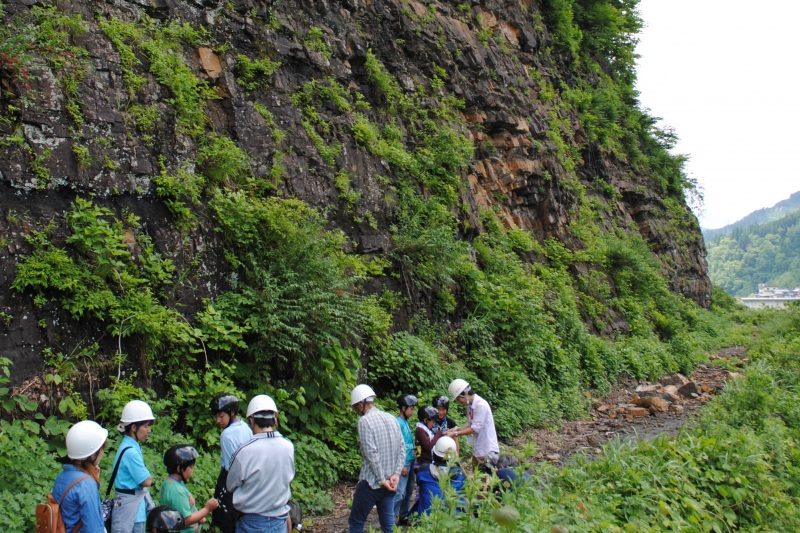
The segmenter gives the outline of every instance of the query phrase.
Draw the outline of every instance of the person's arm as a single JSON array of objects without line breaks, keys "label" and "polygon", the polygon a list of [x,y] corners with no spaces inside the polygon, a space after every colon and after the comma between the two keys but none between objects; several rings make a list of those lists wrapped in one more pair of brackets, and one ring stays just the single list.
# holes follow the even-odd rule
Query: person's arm
[{"label": "person's arm", "polygon": [[431,438],[426,430],[420,427],[415,427],[415,434],[419,445],[423,453],[419,455],[425,455],[430,456],[433,445]]},{"label": "person's arm", "polygon": [[145,464],[141,451],[135,450],[128,451],[123,457],[121,467],[127,462],[126,468],[127,467],[133,479],[138,479],[138,486],[142,488],[150,487],[153,483],[153,479]]},{"label": "person's arm", "polygon": [[86,532],[103,531],[103,520],[102,515],[101,502],[96,485],[92,479],[85,479],[77,484],[72,490],[77,492],[79,507],[79,513],[81,524],[81,530]]},{"label": "person's arm", "polygon": [[211,514],[219,505],[217,500],[211,497],[206,503],[204,507],[192,513],[187,517],[185,517],[184,522],[186,526],[189,526],[197,523],[201,521]]},{"label": "person's arm", "polygon": [[238,459],[238,455],[231,462],[230,469],[227,474],[226,485],[228,492],[233,493],[242,483],[242,472],[241,463]]}]

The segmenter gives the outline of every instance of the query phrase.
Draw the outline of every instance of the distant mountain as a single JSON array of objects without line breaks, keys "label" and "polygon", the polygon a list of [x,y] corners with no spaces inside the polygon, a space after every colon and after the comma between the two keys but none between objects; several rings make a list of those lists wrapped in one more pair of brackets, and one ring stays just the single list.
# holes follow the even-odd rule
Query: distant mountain
[{"label": "distant mountain", "polygon": [[[795,193],[790,198],[769,209],[761,209],[735,223],[715,231],[715,236],[711,237],[704,231],[709,269],[709,276],[713,284],[720,286],[728,293],[735,296],[747,296],[755,292],[759,283],[790,289],[800,286],[800,193]],[[784,214],[781,218],[771,219],[779,208]],[[763,223],[745,222],[764,219]]]},{"label": "distant mountain", "polygon": [[769,208],[765,208],[757,210],[737,221],[722,228],[716,229],[701,229],[706,242],[719,235],[729,233],[735,228],[741,228],[758,224],[762,224],[780,219],[796,211],[800,210],[800,190],[789,197],[789,198],[780,202]]}]

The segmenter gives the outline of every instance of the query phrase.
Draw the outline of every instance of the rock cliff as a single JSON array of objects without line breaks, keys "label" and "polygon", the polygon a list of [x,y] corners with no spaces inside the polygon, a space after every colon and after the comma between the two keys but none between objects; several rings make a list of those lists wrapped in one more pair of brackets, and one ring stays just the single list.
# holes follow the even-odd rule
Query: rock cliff
[{"label": "rock cliff", "polygon": [[[221,249],[222,234],[207,202],[212,186],[300,200],[321,211],[329,227],[342,229],[349,239],[348,252],[383,258],[394,251],[393,228],[402,199],[397,176],[417,173],[417,167],[392,158],[393,141],[432,160],[425,174],[442,178],[415,185],[422,195],[447,196],[458,222],[458,237],[466,242],[483,231],[482,211],[492,211],[505,227],[527,230],[541,243],[552,237],[575,251],[584,246],[573,224],[590,205],[598,228],[644,237],[675,290],[707,308],[711,300],[702,235],[681,191],[671,190],[620,150],[605,145],[588,131],[577,105],[565,105],[579,66],[556,46],[543,20],[541,3],[535,0],[428,1],[416,0],[233,0],[229,1],[123,0],[41,3],[30,0],[9,0],[3,13],[6,43],[0,46],[0,306],[0,354],[13,360],[15,379],[36,373],[50,350],[68,354],[93,341],[113,353],[118,340],[89,320],[74,319],[54,300],[37,301],[33,294],[12,288],[21,258],[30,256],[41,232],[56,244],[69,238],[67,216],[77,198],[89,199],[123,222],[126,248],[135,256],[151,242],[156,252],[174,262],[174,288],[163,299],[190,319],[203,303],[235,283],[234,271]],[[402,291],[413,302],[428,306],[396,267],[365,286],[374,293],[384,286]],[[468,163],[453,169],[439,161],[452,149]],[[598,268],[578,261],[570,267],[576,279]],[[439,139],[426,144],[414,130]],[[447,183],[447,172],[458,174],[458,182]],[[194,190],[191,181],[199,175],[204,182]],[[137,216],[140,230],[127,222]],[[529,261],[545,260],[533,253]]]}]

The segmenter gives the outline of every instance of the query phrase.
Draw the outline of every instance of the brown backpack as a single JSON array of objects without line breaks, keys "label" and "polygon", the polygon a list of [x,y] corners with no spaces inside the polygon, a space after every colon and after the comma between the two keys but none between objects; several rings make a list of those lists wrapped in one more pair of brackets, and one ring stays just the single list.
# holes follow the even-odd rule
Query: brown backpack
[{"label": "brown backpack", "polygon": [[[37,505],[36,512],[36,526],[35,533],[66,533],[66,529],[60,511],[60,504],[64,499],[70,490],[79,482],[91,476],[83,476],[74,481],[64,492],[62,496],[61,501],[57,502],[51,494],[47,495],[48,502]],[[76,533],[81,529],[82,523],[79,522],[76,529],[71,533]]]}]

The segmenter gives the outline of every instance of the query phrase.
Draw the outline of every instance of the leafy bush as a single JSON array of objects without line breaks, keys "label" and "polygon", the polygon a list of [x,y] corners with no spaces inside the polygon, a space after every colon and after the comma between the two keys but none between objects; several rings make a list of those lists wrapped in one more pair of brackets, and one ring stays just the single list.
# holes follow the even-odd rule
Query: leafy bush
[{"label": "leafy bush", "polygon": [[389,337],[385,345],[370,358],[370,378],[394,398],[404,393],[418,394],[423,391],[436,391],[445,390],[448,384],[443,373],[444,363],[436,349],[431,346],[419,337],[407,332],[398,332]]}]

